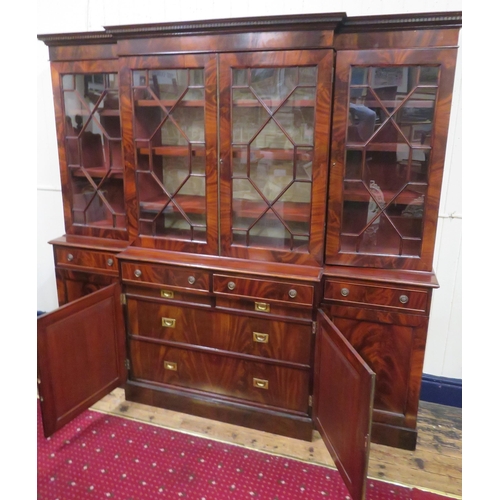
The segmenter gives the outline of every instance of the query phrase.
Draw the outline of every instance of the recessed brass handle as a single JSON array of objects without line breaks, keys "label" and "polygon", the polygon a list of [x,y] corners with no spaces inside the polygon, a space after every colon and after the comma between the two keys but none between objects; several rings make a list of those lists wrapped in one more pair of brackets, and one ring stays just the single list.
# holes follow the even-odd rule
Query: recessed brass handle
[{"label": "recessed brass handle", "polygon": [[177,371],[177,363],[175,362],[165,361],[164,363],[164,367],[166,370]]},{"label": "recessed brass handle", "polygon": [[343,297],[347,297],[349,294],[350,293],[348,288],[342,288],[341,290],[341,294]]},{"label": "recessed brass handle", "polygon": [[253,378],[253,386],[262,389],[268,389],[268,385],[269,386],[268,380],[256,378]]},{"label": "recessed brass handle", "polygon": [[270,306],[268,303],[262,302],[255,302],[255,310],[261,312],[269,312],[270,310]]},{"label": "recessed brass handle", "polygon": [[112,258],[110,258],[108,259],[107,260],[107,265],[111,267],[112,265],[113,267],[114,261]]},{"label": "recessed brass handle", "polygon": [[74,258],[73,254],[69,253],[67,256],[67,261],[71,262],[71,260],[72,262]]},{"label": "recessed brass handle", "polygon": [[234,290],[236,288],[236,284],[234,282],[230,281],[229,283],[228,281],[227,288],[230,290]]},{"label": "recessed brass handle", "polygon": [[254,342],[263,343],[268,343],[269,339],[269,334],[257,332],[253,332],[253,338]]},{"label": "recessed brass handle", "polygon": [[194,281],[196,281],[194,276],[189,276],[188,279],[188,283],[192,285],[196,282]]},{"label": "recessed brass handle", "polygon": [[175,328],[176,320],[172,318],[170,318],[162,317],[162,326],[166,328]]},{"label": "recessed brass handle", "polygon": [[409,299],[408,296],[403,294],[399,297],[399,301],[403,304],[404,304],[408,303]]},{"label": "recessed brass handle", "polygon": [[136,269],[134,272],[134,276],[138,278],[141,277],[142,273],[139,269]]},{"label": "recessed brass handle", "polygon": [[297,297],[297,291],[294,289],[290,289],[288,293],[289,297],[292,298],[292,299]]},{"label": "recessed brass handle", "polygon": [[174,298],[174,292],[169,290],[161,290],[161,292],[160,293],[162,298],[165,298],[170,299]]}]

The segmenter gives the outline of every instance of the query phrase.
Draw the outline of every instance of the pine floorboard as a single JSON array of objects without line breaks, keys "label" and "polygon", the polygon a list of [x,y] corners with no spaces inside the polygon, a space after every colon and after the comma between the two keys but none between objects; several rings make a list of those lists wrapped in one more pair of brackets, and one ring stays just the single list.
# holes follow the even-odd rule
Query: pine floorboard
[{"label": "pine floorboard", "polygon": [[[368,477],[442,493],[455,498],[462,498],[462,414],[461,409],[421,401],[417,423],[418,433],[417,448],[413,451],[403,450],[371,443]],[[312,443],[189,415],[131,402],[125,400],[123,389],[117,389],[94,405],[91,409],[102,412],[154,424],[174,430],[275,454],[330,467],[335,467],[333,462],[319,433],[314,432]]]}]

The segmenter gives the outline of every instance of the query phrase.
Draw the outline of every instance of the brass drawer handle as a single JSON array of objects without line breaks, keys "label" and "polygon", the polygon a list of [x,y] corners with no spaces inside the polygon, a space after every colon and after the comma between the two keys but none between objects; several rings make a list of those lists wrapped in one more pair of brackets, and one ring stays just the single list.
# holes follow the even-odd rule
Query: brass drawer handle
[{"label": "brass drawer handle", "polygon": [[343,297],[347,297],[349,294],[350,293],[348,288],[342,288],[341,290],[341,294]]},{"label": "brass drawer handle", "polygon": [[188,283],[191,285],[193,285],[195,282],[196,281],[194,276],[189,276],[188,279]]},{"label": "brass drawer handle", "polygon": [[290,289],[288,293],[289,297],[293,299],[297,297],[297,291],[294,289]]},{"label": "brass drawer handle", "polygon": [[269,334],[257,332],[253,332],[253,338],[254,342],[261,343],[268,343],[269,341]]},{"label": "brass drawer handle", "polygon": [[268,303],[262,302],[255,302],[255,310],[261,312],[270,312],[270,306]]},{"label": "brass drawer handle", "polygon": [[228,281],[227,288],[230,290],[234,290],[236,288],[236,284],[234,282],[230,281],[229,283]]},{"label": "brass drawer handle", "polygon": [[170,299],[174,298],[174,292],[169,290],[161,290],[161,292],[160,293],[162,298],[165,298]]},{"label": "brass drawer handle", "polygon": [[141,277],[142,273],[139,269],[136,269],[134,272],[134,276],[138,278]]},{"label": "brass drawer handle", "polygon": [[67,256],[67,261],[69,262],[73,261],[74,257],[73,254],[69,253]]},{"label": "brass drawer handle", "polygon": [[164,363],[164,367],[166,370],[177,371],[177,363],[175,362],[165,361]]},{"label": "brass drawer handle", "polygon": [[253,378],[253,386],[262,389],[268,389],[268,384],[269,386],[268,380],[263,379]]},{"label": "brass drawer handle", "polygon": [[107,264],[109,267],[113,266],[114,262],[115,261],[111,258],[108,258],[107,260]]},{"label": "brass drawer handle", "polygon": [[170,318],[162,317],[162,326],[166,328],[175,328],[176,320],[172,318]]},{"label": "brass drawer handle", "polygon": [[408,296],[403,294],[399,297],[399,301],[403,304],[404,304],[408,303],[409,299]]}]

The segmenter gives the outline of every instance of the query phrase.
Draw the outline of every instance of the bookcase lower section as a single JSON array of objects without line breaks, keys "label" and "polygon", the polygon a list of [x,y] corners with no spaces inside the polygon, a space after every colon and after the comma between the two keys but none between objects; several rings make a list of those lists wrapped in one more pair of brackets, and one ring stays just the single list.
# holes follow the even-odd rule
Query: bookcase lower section
[{"label": "bookcase lower section", "polygon": [[162,387],[141,382],[128,380],[125,386],[125,396],[126,400],[140,403],[219,421],[307,441],[312,441],[313,423],[309,416],[295,414],[264,407],[249,405],[216,397],[212,394],[206,394],[170,386]]}]

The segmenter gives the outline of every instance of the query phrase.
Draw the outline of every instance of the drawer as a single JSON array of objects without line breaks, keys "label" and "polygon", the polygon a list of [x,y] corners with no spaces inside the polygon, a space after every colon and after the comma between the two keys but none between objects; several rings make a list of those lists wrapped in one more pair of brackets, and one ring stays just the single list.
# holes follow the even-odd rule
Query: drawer
[{"label": "drawer", "polygon": [[136,380],[180,387],[215,394],[228,399],[271,406],[282,409],[308,413],[309,370],[289,368],[269,363],[254,362],[227,356],[212,354],[146,342],[130,340],[131,379]]},{"label": "drawer", "polygon": [[378,306],[407,311],[423,313],[427,312],[429,299],[429,293],[425,290],[420,290],[401,287],[393,287],[382,285],[368,285],[344,281],[326,280],[325,285],[324,296],[325,300],[331,300],[353,305],[355,304],[359,305]]},{"label": "drawer", "polygon": [[213,297],[206,293],[201,293],[191,290],[181,290],[167,286],[157,285],[146,286],[142,285],[133,285],[127,284],[124,288],[126,295],[132,298],[146,298],[155,300],[156,302],[165,303],[173,303],[185,305],[198,305],[208,307],[212,307]]},{"label": "drawer", "polygon": [[214,274],[214,293],[234,297],[250,298],[260,301],[274,301],[283,302],[291,305],[312,307],[314,298],[314,286],[300,283],[232,276],[228,275]]},{"label": "drawer", "polygon": [[138,300],[130,298],[127,302],[129,335],[153,338],[158,340],[206,347],[219,350],[306,365],[310,365],[312,326],[305,324],[296,324],[291,322],[273,321],[200,309]]},{"label": "drawer", "polygon": [[129,283],[155,285],[163,286],[169,289],[201,291],[209,292],[210,276],[208,272],[195,269],[188,269],[174,266],[160,265],[130,262],[121,262],[122,281]]},{"label": "drawer", "polygon": [[84,270],[93,271],[98,270],[113,274],[118,276],[118,262],[115,254],[110,252],[93,251],[93,250],[65,247],[54,246],[54,251],[56,266],[60,267]]}]

